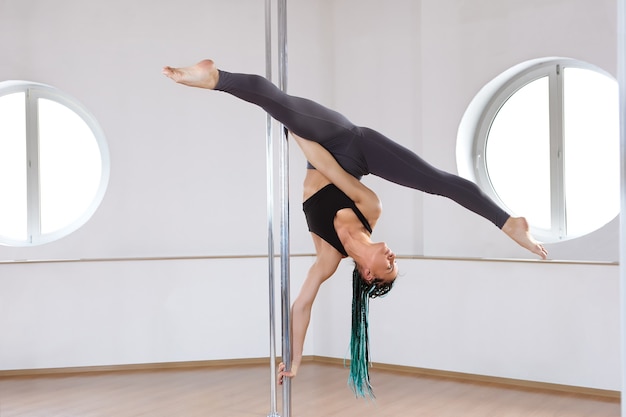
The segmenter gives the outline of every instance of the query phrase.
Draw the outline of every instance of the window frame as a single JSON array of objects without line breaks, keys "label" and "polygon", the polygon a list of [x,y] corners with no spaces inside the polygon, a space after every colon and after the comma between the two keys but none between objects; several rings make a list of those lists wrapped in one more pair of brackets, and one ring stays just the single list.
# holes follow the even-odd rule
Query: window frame
[{"label": "window frame", "polygon": [[459,145],[457,149],[457,160],[460,174],[476,183],[500,206],[512,212],[499,197],[489,176],[486,158],[488,135],[495,118],[502,107],[512,95],[530,83],[546,76],[548,77],[549,91],[550,177],[550,206],[551,229],[544,229],[531,226],[532,232],[539,238],[547,242],[556,242],[577,237],[568,235],[567,228],[565,185],[564,175],[565,171],[563,150],[564,146],[564,76],[564,68],[577,68],[595,71],[614,79],[612,75],[598,67],[591,64],[568,58],[545,58],[528,62],[504,72],[476,96],[459,127]]},{"label": "window frame", "polygon": [[[105,195],[110,175],[110,156],[103,129],[93,115],[78,100],[56,88],[45,84],[28,81],[11,80],[0,82],[0,97],[16,93],[25,93],[26,148],[27,179],[26,183],[27,205],[27,240],[16,240],[0,234],[0,245],[18,247],[35,246],[55,241],[72,233],[85,224],[96,211]],[[50,100],[66,107],[80,117],[92,132],[99,150],[101,159],[101,170],[100,183],[92,201],[80,216],[64,227],[49,233],[42,233],[41,229],[40,172],[39,147],[39,99]]]}]

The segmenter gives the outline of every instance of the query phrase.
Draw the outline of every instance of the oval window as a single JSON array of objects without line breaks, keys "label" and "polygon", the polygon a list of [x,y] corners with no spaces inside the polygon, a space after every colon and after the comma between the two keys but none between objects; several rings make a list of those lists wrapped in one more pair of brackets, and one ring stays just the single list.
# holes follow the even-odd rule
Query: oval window
[{"label": "oval window", "polygon": [[0,206],[0,243],[12,246],[32,246],[54,241],[71,233],[83,225],[93,214],[103,198],[109,179],[109,155],[103,132],[96,120],[79,102],[55,88],[37,83],[18,81],[0,82],[0,193],[3,197],[3,202]]},{"label": "oval window", "polygon": [[[616,80],[604,71],[589,64],[567,59],[551,59],[522,68],[518,71],[509,71],[481,91],[482,97],[473,103],[464,117],[477,117],[474,123],[462,122],[459,132],[459,145],[463,146],[462,135],[471,136],[471,146],[463,148],[467,155],[460,158],[471,159],[469,163],[460,161],[459,167],[466,167],[461,174],[473,180],[504,208],[513,214],[527,217],[535,235],[545,242],[555,242],[575,238],[599,229],[618,215],[620,207],[619,178],[619,113],[618,88]],[[470,133],[460,131],[469,126],[474,127]],[[472,106],[481,105],[480,112]]]}]

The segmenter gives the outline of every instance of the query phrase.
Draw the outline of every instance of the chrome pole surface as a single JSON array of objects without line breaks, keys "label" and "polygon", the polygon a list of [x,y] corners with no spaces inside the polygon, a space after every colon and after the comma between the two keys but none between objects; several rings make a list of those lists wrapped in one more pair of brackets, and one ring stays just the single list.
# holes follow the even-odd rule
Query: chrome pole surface
[{"label": "chrome pole surface", "polygon": [[[282,138],[280,150],[281,206],[281,272],[282,326],[282,360],[287,370],[291,370],[291,324],[290,301],[289,222],[289,152],[288,133],[285,128],[281,126],[281,134]],[[287,90],[287,24],[286,0],[278,0],[278,20],[277,24],[278,30],[278,65],[279,87],[283,92]],[[282,411],[284,417],[291,417],[291,381],[288,377],[283,382],[283,393],[282,397],[283,405]]]},{"label": "chrome pole surface", "polygon": [[626,277],[626,0],[618,0],[617,30],[618,38],[617,44],[618,48],[617,54],[618,60],[617,76],[619,85],[620,143],[621,179],[620,183],[621,195],[620,226],[620,288],[621,322],[621,377],[622,381],[621,394],[622,401],[621,416],[626,417],[626,404],[624,400],[626,396]]},{"label": "chrome pole surface", "polygon": [[[274,251],[273,218],[274,220],[274,176],[273,139],[272,118],[268,113],[266,116],[266,174],[267,202],[267,222],[268,244],[268,276],[269,298],[269,320],[270,364],[270,411],[267,417],[279,417],[277,410],[277,395],[276,356],[276,339],[275,294]],[[265,0],[265,26],[266,78],[271,81],[272,79],[272,37],[271,0]]]}]

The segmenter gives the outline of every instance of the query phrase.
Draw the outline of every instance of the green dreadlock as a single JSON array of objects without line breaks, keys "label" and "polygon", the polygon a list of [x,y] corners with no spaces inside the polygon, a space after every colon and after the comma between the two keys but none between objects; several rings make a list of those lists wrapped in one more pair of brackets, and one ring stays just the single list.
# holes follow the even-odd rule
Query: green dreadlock
[{"label": "green dreadlock", "polygon": [[368,321],[369,299],[383,296],[391,290],[393,283],[387,283],[383,284],[375,280],[371,283],[367,283],[362,277],[356,265],[353,272],[352,328],[350,347],[351,355],[350,372],[348,384],[357,397],[365,397],[367,393],[370,398],[375,398],[369,377],[369,366],[371,365],[369,355]]}]

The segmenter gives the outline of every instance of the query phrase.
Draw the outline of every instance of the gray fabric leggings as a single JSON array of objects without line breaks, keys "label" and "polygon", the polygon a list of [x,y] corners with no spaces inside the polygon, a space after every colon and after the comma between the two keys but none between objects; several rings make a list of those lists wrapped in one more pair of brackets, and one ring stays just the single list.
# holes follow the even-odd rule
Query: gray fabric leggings
[{"label": "gray fabric leggings", "polygon": [[372,174],[398,184],[432,194],[445,196],[494,223],[500,229],[510,216],[484,193],[472,182],[433,167],[413,152],[372,129],[356,126],[342,115],[308,99],[287,95],[264,77],[256,75],[232,73],[220,70],[218,83],[215,90],[226,92],[236,97],[259,106],[296,135],[319,143],[327,149],[347,172],[360,179],[363,175]]}]

